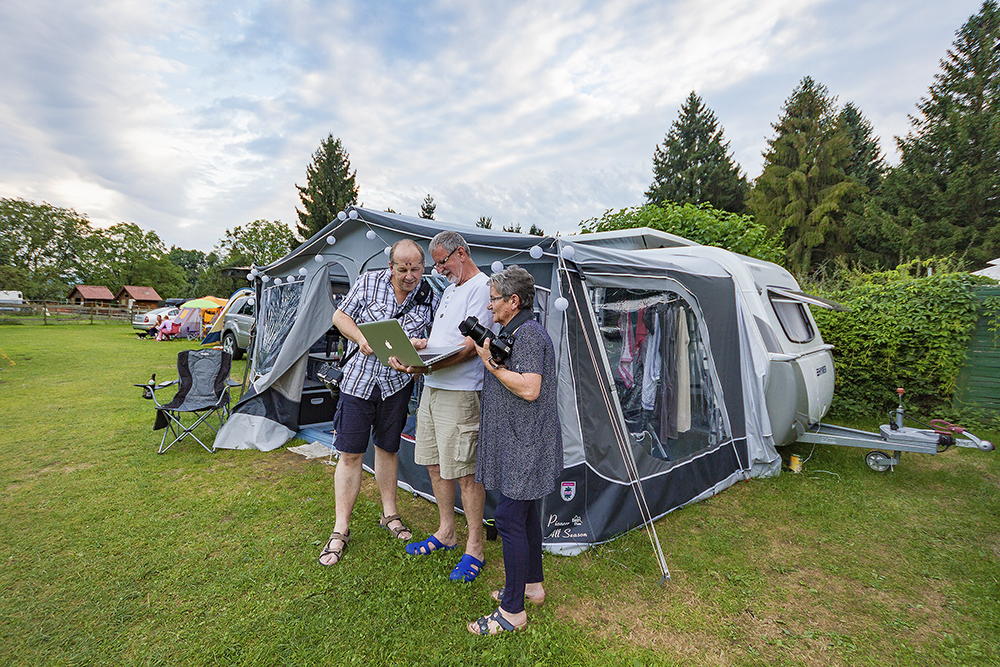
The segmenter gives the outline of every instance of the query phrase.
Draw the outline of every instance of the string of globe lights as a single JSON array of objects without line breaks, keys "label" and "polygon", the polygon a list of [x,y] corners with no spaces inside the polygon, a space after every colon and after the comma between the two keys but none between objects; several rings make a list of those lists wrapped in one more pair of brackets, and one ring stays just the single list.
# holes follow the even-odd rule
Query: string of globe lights
[{"label": "string of globe lights", "polygon": [[[308,272],[305,267],[298,268],[297,274],[290,274],[283,278],[279,276],[269,276],[253,263],[247,277],[248,281],[252,282],[259,279],[263,288],[285,284],[292,284],[304,278]],[[565,260],[570,260],[574,257],[575,251],[572,245],[563,244],[561,248],[557,246],[557,255],[560,270],[557,274],[565,270]],[[491,269],[494,273],[502,271],[511,261],[526,251],[520,250],[501,260],[494,261],[491,265]],[[380,240],[384,243],[383,253],[388,257],[391,252],[391,246],[373,229],[369,228],[366,233],[366,238],[371,241]],[[338,220],[342,222],[359,219],[358,212],[353,209],[349,211],[340,211],[337,215]],[[561,289],[559,289],[560,296],[554,300],[553,307],[560,312],[564,312],[569,307],[569,301],[561,295]],[[534,245],[528,249],[527,253],[534,260],[540,259],[545,253],[541,245]],[[331,234],[325,239],[328,246],[334,245],[337,240],[335,235]],[[321,264],[327,260],[322,254],[318,253],[313,258],[315,262]],[[437,268],[432,268],[431,275],[438,275]],[[557,278],[561,284],[561,279]]]}]

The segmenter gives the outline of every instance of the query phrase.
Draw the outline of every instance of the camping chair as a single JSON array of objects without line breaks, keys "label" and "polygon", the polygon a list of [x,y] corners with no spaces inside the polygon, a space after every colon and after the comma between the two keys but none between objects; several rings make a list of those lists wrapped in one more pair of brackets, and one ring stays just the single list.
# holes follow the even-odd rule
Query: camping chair
[{"label": "camping chair", "polygon": [[[153,430],[165,429],[157,454],[162,454],[173,445],[189,435],[210,453],[214,451],[214,442],[211,448],[192,432],[203,422],[218,434],[218,428],[214,426],[214,417],[218,418],[221,427],[230,414],[230,387],[240,385],[230,379],[231,355],[221,350],[210,349],[206,350],[185,350],[178,353],[177,363],[178,379],[165,383],[158,384],[134,385],[143,389],[143,397],[153,400],[157,412]],[[155,392],[175,384],[179,385],[177,392],[169,403],[161,404]],[[184,424],[184,413],[189,413],[188,424]],[[173,441],[166,445],[167,435],[173,436]]]},{"label": "camping chair", "polygon": [[169,321],[159,328],[160,336],[157,340],[173,340],[179,335],[181,323],[178,321]]}]

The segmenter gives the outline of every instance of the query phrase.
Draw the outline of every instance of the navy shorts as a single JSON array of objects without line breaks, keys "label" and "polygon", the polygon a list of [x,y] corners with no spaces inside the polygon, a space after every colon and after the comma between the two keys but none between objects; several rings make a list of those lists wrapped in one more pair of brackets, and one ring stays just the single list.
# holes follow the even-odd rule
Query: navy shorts
[{"label": "navy shorts", "polygon": [[401,434],[405,426],[410,398],[413,390],[413,382],[409,382],[407,386],[383,400],[377,383],[369,399],[360,398],[341,392],[334,418],[334,428],[337,434],[334,443],[337,450],[344,453],[365,453],[374,430],[374,445],[389,453],[395,453],[399,451]]}]

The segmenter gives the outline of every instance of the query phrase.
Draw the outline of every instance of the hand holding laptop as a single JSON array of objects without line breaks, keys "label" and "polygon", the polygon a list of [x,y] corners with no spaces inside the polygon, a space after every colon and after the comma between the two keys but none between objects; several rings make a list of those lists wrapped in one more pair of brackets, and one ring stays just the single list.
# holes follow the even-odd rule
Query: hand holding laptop
[{"label": "hand holding laptop", "polygon": [[[426,339],[409,339],[396,318],[358,325],[358,327],[382,364],[388,367],[408,373],[408,368],[427,370],[433,363],[458,353],[465,349],[464,345],[448,348],[426,348]],[[399,365],[394,367],[390,359],[394,357]],[[421,347],[419,352],[414,342]]]}]

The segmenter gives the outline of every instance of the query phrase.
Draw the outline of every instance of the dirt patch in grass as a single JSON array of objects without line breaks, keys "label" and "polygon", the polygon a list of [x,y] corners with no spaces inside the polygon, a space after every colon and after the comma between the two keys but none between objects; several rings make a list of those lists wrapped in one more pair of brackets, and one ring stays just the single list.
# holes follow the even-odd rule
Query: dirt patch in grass
[{"label": "dirt patch in grass", "polygon": [[[942,629],[949,627],[948,581],[928,580],[915,591],[900,591],[830,573],[818,567],[804,566],[796,568],[760,568],[766,590],[781,590],[780,599],[765,594],[750,600],[740,612],[723,614],[712,599],[699,594],[695,581],[672,580],[662,598],[643,595],[640,584],[623,587],[606,597],[569,596],[556,607],[556,616],[567,619],[606,641],[623,641],[695,665],[720,665],[745,664],[748,659],[769,663],[787,660],[804,665],[857,665],[862,646],[867,653],[877,644],[888,654],[899,640],[932,653],[940,641]],[[777,535],[770,548],[782,563],[790,563],[787,543]],[[560,591],[554,586],[549,597]],[[1000,542],[992,545],[1000,552]]]},{"label": "dirt patch in grass", "polygon": [[87,469],[92,468],[96,465],[92,463],[81,463],[64,465],[59,462],[56,462],[45,467],[39,470],[38,475],[59,472],[68,474]]},{"label": "dirt patch in grass", "polygon": [[281,478],[290,473],[300,473],[305,470],[307,465],[320,464],[321,459],[307,459],[295,453],[284,450],[274,452],[270,455],[257,458],[252,462],[251,467],[255,472],[258,480],[267,480]]},{"label": "dirt patch in grass", "polygon": [[[712,665],[728,665],[724,658],[726,643],[706,632],[678,630],[669,626],[662,611],[644,600],[635,590],[623,590],[612,599],[578,598],[557,608],[557,616],[583,626],[603,640],[623,641],[661,653],[687,657],[693,664]],[[680,592],[685,601],[684,606],[691,613],[697,613],[696,608],[702,604],[690,590]]]},{"label": "dirt patch in grass", "polygon": [[[747,664],[748,659],[765,664],[779,662],[782,656],[804,666],[849,665],[849,661],[831,652],[827,643],[821,640],[814,642],[796,636],[779,617],[779,610],[748,607],[736,614],[725,617],[720,627],[699,627],[705,620],[719,617],[719,611],[699,597],[693,589],[676,581],[671,583],[669,597],[661,602],[644,599],[634,587],[622,590],[613,598],[593,599],[577,599],[557,607],[557,615],[580,625],[604,640],[616,642],[621,641],[664,655],[668,655],[692,665],[726,666],[736,664]],[[682,617],[675,616],[681,610]]]}]

